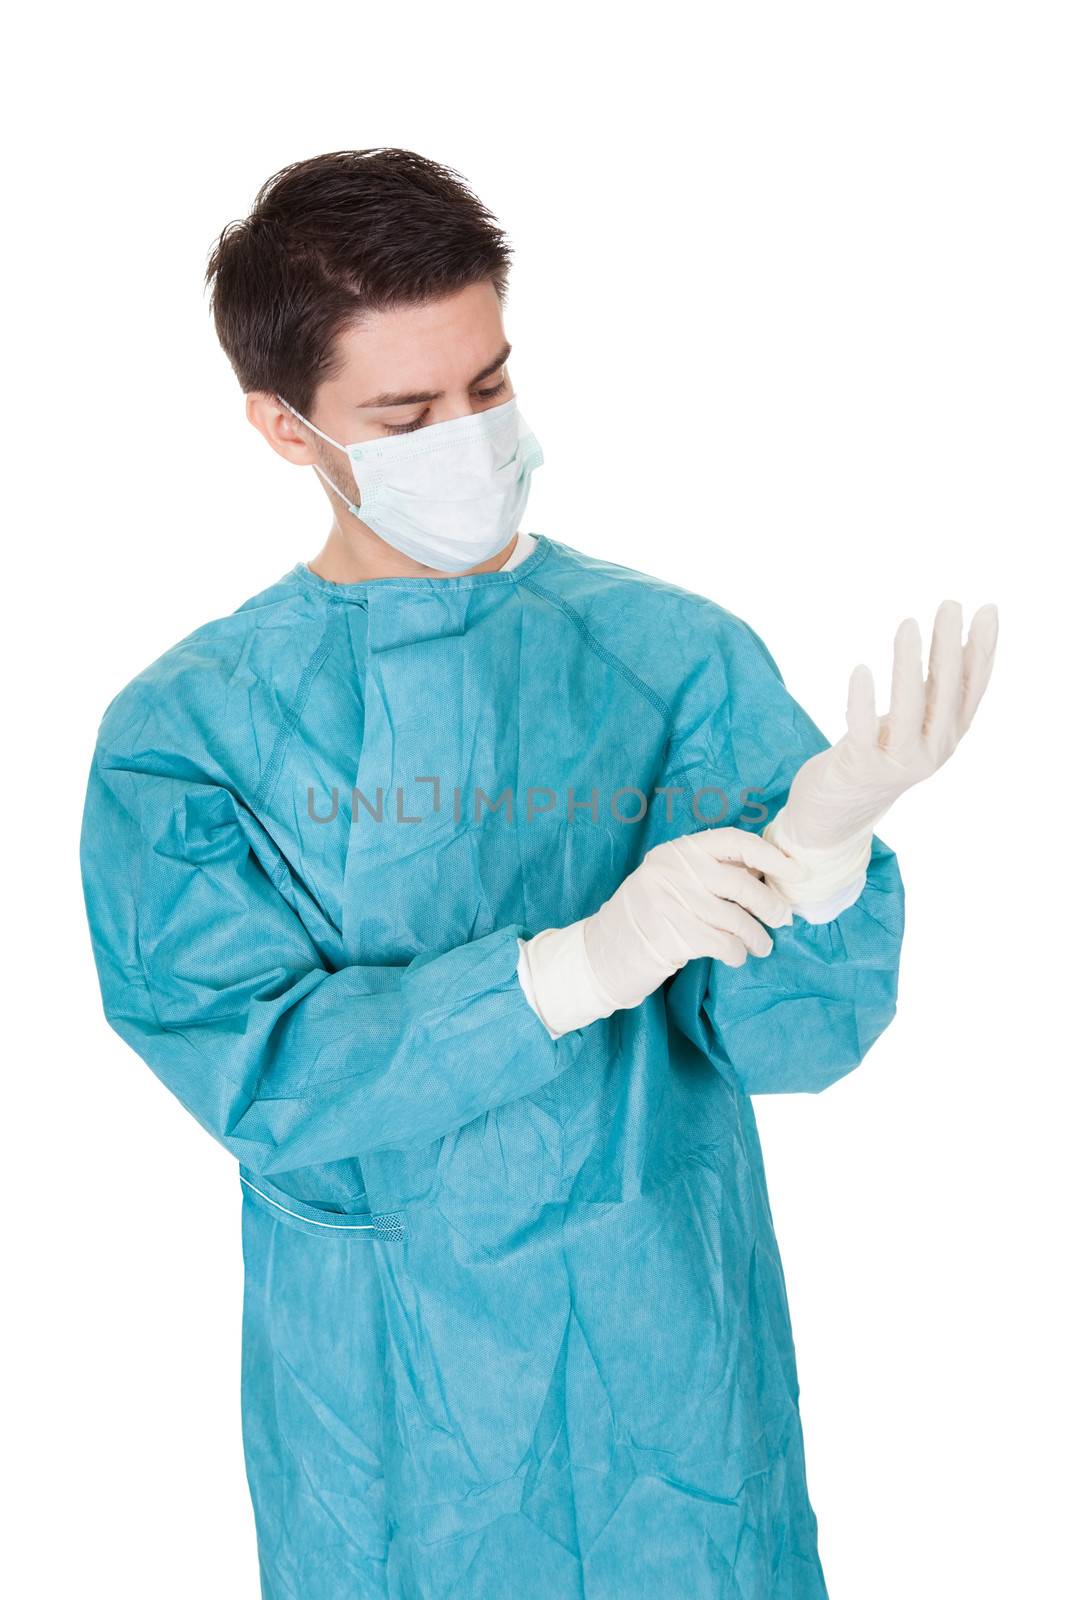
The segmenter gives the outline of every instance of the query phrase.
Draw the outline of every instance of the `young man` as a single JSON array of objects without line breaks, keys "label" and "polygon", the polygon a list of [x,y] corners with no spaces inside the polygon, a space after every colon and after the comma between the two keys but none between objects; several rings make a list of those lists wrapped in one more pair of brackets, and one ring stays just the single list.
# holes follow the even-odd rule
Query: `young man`
[{"label": "young man", "polygon": [[245,392],[248,418],[282,457],[319,472],[334,518],[320,556],[164,653],[114,700],[104,717],[86,799],[82,867],[107,1019],[239,1163],[244,1197],[244,1433],[268,1600],[681,1600],[814,1600],[825,1593],[806,1488],[790,1325],[749,1096],[824,1087],[856,1066],[893,1014],[904,905],[896,859],[871,831],[897,794],[942,764],[971,719],[991,669],[996,614],[979,612],[964,650],[958,606],[940,609],[925,682],[915,624],[898,634],[891,713],[878,720],[868,673],[853,675],[847,735],[831,748],[789,693],[752,629],[706,598],[519,529],[539,448],[515,407],[501,314],[509,252],[499,228],[455,174],[407,151],[339,152],[284,169],[216,242],[209,269],[217,331]]}]

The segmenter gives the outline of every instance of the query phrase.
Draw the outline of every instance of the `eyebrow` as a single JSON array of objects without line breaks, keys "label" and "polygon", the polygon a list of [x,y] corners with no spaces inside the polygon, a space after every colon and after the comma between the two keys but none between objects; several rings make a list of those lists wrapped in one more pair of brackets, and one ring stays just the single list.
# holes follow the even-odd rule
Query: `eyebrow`
[{"label": "eyebrow", "polygon": [[[394,407],[428,403],[442,397],[444,390],[403,393],[384,392],[360,403],[358,409]],[[512,347],[509,342],[502,348],[497,357],[478,372],[470,381],[471,388],[489,376],[505,364],[512,352]]]}]

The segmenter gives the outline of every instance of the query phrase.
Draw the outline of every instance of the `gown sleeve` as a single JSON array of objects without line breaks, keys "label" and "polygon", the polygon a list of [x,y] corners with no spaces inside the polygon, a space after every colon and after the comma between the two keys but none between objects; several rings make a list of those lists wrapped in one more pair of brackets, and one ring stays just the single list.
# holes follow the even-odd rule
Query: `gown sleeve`
[{"label": "gown sleeve", "polygon": [[[775,949],[766,959],[750,958],[738,969],[705,958],[691,963],[667,983],[667,1005],[672,1020],[720,1070],[748,1094],[821,1090],[856,1067],[895,1014],[904,914],[904,892],[896,855],[875,835],[865,883],[857,899],[832,920],[813,924],[794,914],[792,927],[770,930]],[[793,775],[810,756],[828,747],[829,742],[787,690],[777,666],[759,636],[732,616],[700,682],[702,707],[672,744],[669,779],[694,794],[702,788],[703,824],[687,812],[690,829],[716,822],[760,832],[786,801]]]},{"label": "gown sleeve", "polygon": [[572,1062],[582,1045],[581,1030],[554,1040],[525,998],[517,974],[517,937],[529,929],[507,926],[440,954],[417,957],[406,966],[333,965],[296,910],[290,874],[253,815],[228,788],[199,772],[177,773],[161,762],[131,764],[98,747],[89,776],[81,839],[81,874],[106,1019],[199,1121],[253,1173],[268,1175],[386,1150],[421,1147],[552,1079]]}]

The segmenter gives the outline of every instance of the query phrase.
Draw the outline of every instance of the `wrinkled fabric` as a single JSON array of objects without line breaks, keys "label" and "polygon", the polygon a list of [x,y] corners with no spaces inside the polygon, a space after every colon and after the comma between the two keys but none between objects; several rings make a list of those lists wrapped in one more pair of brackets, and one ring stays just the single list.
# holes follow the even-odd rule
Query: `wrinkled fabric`
[{"label": "wrinkled fabric", "polygon": [[823,1088],[856,1066],[894,1014],[904,899],[895,856],[876,838],[863,894],[832,923],[775,929],[773,954],[737,969],[694,960],[640,1005],[554,1039],[527,1003],[516,975],[517,940],[593,913],[654,843],[716,823],[760,829],[784,802],[793,773],[827,741],[786,690],[774,662],[752,629],[710,600],[541,536],[522,565],[477,576],[329,585],[302,565],[233,614],[196,631],[140,674],[107,708],[89,780],[82,843],[85,896],[108,1021],[240,1165],[245,1283],[242,1390],[245,1446],[265,1600],[810,1600],[826,1595],[807,1490],[790,1324],[750,1095]]}]

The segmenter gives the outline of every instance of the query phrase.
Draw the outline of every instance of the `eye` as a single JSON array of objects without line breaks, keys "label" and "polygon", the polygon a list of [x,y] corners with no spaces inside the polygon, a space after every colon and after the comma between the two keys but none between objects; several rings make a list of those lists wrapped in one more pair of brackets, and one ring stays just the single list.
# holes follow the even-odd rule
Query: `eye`
[{"label": "eye", "polygon": [[428,413],[425,409],[419,416],[412,421],[401,425],[382,424],[388,434],[402,434],[414,432],[423,426]]},{"label": "eye", "polygon": [[476,397],[480,399],[491,399],[503,393],[507,386],[507,378],[502,378],[497,384],[489,388],[480,388],[475,391]]}]

